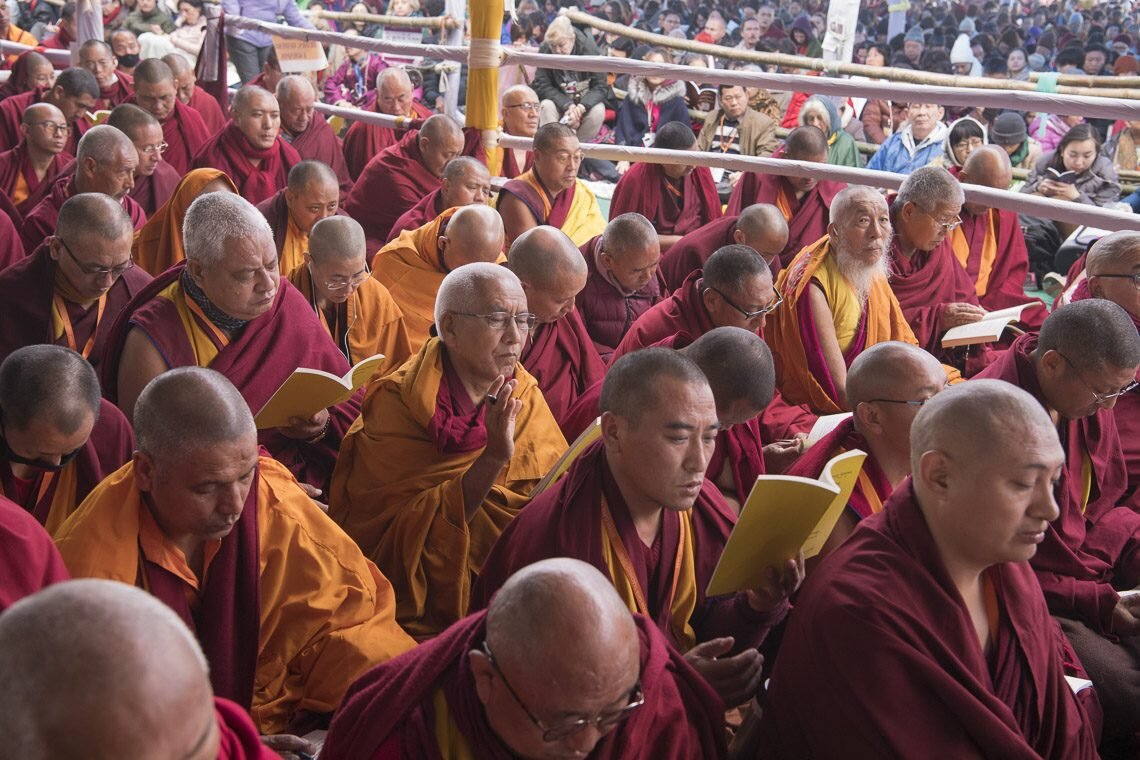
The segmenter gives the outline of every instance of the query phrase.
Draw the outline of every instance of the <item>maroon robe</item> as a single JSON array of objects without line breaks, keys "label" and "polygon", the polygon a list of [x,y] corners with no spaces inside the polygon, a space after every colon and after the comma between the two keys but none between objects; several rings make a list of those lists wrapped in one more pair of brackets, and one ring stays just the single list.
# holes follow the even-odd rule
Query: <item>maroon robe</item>
[{"label": "maroon robe", "polygon": [[[0,101],[27,92],[31,89],[28,80],[29,54],[35,51],[27,50],[17,56],[15,62],[11,65],[9,78],[0,86]],[[7,68],[6,59],[0,61],[0,69]]]},{"label": "maroon robe", "polygon": [[1042,300],[1029,298],[1023,291],[1028,274],[1028,254],[1018,216],[1015,212],[999,209],[990,209],[981,216],[975,216],[963,208],[960,217],[962,221],[961,229],[969,246],[970,253],[965,268],[971,281],[977,284],[984,241],[987,233],[989,215],[994,215],[997,249],[997,255],[992,267],[985,292],[978,297],[979,304],[989,312],[1027,303],[1038,303],[1043,308],[1031,308],[1023,312],[1021,323],[1036,331],[1049,313]]},{"label": "maroon robe", "polygon": [[[518,179],[511,179],[503,185],[496,201],[496,210],[500,206],[503,198],[508,195],[515,197],[528,209],[538,225],[550,225],[561,229],[565,223],[577,190],[577,183],[565,190],[553,195],[546,189],[538,175],[532,172],[535,181],[542,186],[541,191],[528,182]],[[549,201],[549,213],[546,213],[546,204],[540,193],[544,194]]]},{"label": "maroon robe", "polygon": [[181,175],[164,160],[160,160],[153,174],[145,177],[137,176],[135,184],[129,196],[140,205],[148,218],[154,214],[171,196],[181,180]]},{"label": "maroon robe", "polygon": [[519,360],[525,368],[535,378],[551,412],[561,428],[568,411],[580,394],[603,378],[606,366],[594,347],[577,310],[573,309],[568,314],[552,323],[537,324],[530,332]]},{"label": "maroon robe", "polygon": [[[215,168],[226,173],[238,188],[239,194],[255,206],[286,186],[289,170],[302,160],[298,152],[278,135],[273,146],[266,150],[255,149],[248,141],[232,120],[223,130],[213,137],[194,158],[193,168]],[[256,166],[251,161],[260,159],[260,164]]]},{"label": "maroon robe", "polygon": [[[62,173],[51,186],[50,192],[25,216],[24,225],[20,231],[26,252],[33,252],[47,237],[55,234],[60,208],[76,192],[74,171]],[[146,214],[137,202],[128,195],[122,198],[121,205],[129,214],[135,230],[139,230],[146,223]]]},{"label": "maroon robe", "polygon": [[749,171],[744,173],[731,194],[725,213],[731,215],[739,215],[744,208],[757,203],[765,203],[781,207],[779,200],[782,191],[787,210],[781,208],[788,222],[789,232],[788,244],[779,256],[782,266],[787,266],[803,248],[814,243],[827,234],[830,207],[836,195],[847,187],[846,183],[824,180],[818,182],[814,188],[797,201],[793,190],[782,177]]},{"label": "maroon robe", "polygon": [[208,136],[214,135],[224,127],[227,120],[217,100],[196,84],[189,102],[184,104],[197,112],[205,125]]},{"label": "maroon robe", "polygon": [[21,175],[29,191],[29,196],[14,207],[22,215],[29,213],[38,200],[37,190],[44,184],[50,185],[63,169],[74,160],[70,154],[62,152],[54,156],[42,179],[38,179],[29,159],[26,147],[26,141],[22,140],[17,146],[0,154],[0,191],[11,197]]},{"label": "maroon robe", "polygon": [[[893,491],[893,487],[874,457],[867,441],[855,428],[853,418],[849,417],[809,448],[783,474],[818,479],[829,461],[840,453],[857,449],[864,451],[867,455],[862,467],[862,472],[867,475],[880,503],[884,505]],[[869,517],[873,512],[872,504],[858,483],[850,495],[847,506],[857,521]]]},{"label": "maroon robe", "polygon": [[406,136],[405,130],[417,131],[423,120],[431,116],[433,112],[418,102],[412,101],[413,115],[405,121],[406,126],[399,129],[391,128],[363,121],[354,122],[345,133],[343,149],[345,160],[352,180],[358,180],[371,159],[393,145],[397,144]]},{"label": "maroon robe", "polygon": [[438,187],[398,218],[393,227],[385,243],[391,243],[403,230],[415,230],[431,222],[445,210],[443,206],[442,189]]},{"label": "maroon robe", "polygon": [[262,743],[261,738],[248,712],[232,701],[216,696],[214,702],[220,737],[219,751],[217,760],[278,760],[279,756]]},{"label": "maroon robe", "polygon": [[523,167],[518,166],[513,150],[504,148],[501,172],[502,176],[509,179],[517,177],[533,167],[533,151],[526,151]]},{"label": "maroon robe", "polygon": [[[601,506],[604,498],[646,598],[650,616],[673,646],[679,646],[670,605],[673,592],[673,575],[678,549],[680,521],[677,511],[663,510],[656,553],[641,541],[607,461],[603,442],[597,441],[580,454],[557,483],[533,499],[508,525],[485,560],[472,593],[472,609],[486,607],[494,593],[519,569],[551,557],[569,557],[589,563],[610,578],[602,542],[603,528]],[[736,520],[716,486],[707,477],[690,512],[697,598],[695,609],[689,621],[699,643],[723,636],[735,637],[734,652],[759,646],[772,626],[784,618],[788,607],[786,601],[769,613],[758,613],[750,607],[745,591],[711,598],[704,593]]]},{"label": "maroon robe", "polygon": [[[351,189],[353,181],[348,172],[339,138],[335,134],[321,113],[314,113],[311,123],[308,129],[288,141],[303,160],[314,160],[325,164],[331,168],[336,175],[343,198]],[[286,137],[285,129],[281,130],[282,137]]]},{"label": "maroon robe", "polygon": [[[1133,588],[1140,582],[1140,514],[1121,505],[1127,484],[1127,475],[1113,411],[1099,407],[1093,415],[1073,420],[1062,418],[1058,431],[1067,458],[1054,495],[1061,513],[1058,519],[1053,522],[1031,563],[1037,574],[1052,614],[1077,619],[1096,632],[1108,633],[1117,597],[1114,587]],[[1004,380],[1024,389],[1048,407],[1030,356],[1037,345],[1037,334],[1025,334],[978,376]],[[1083,507],[1082,472],[1086,456],[1091,463],[1092,481],[1089,502]]]},{"label": "maroon robe", "polygon": [[94,110],[111,110],[118,105],[132,100],[134,92],[133,87],[133,77],[123,72],[115,71],[116,81],[106,88],[100,88],[100,96],[96,101]]},{"label": "maroon robe", "polygon": [[984,573],[997,595],[1000,616],[988,655],[982,651],[972,619],[947,571],[908,481],[893,494],[883,512],[869,518],[811,574],[797,599],[770,682],[759,739],[766,756],[784,758],[831,757],[852,759],[914,758],[935,755],[939,757],[982,757],[1006,760],[1094,760],[1097,756],[1095,735],[1086,714],[1064,679],[1060,633],[1042,599],[1040,588],[1028,563],[1005,563],[992,566]]},{"label": "maroon robe", "polygon": [[[442,760],[442,756],[435,733],[434,694],[442,688],[450,717],[477,756],[486,760],[509,760],[515,756],[504,747],[488,723],[476,691],[468,653],[479,648],[486,637],[486,612],[477,612],[454,624],[439,636],[367,672],[348,691],[330,727],[320,756],[328,760]],[[632,757],[651,757],[656,760],[721,759],[727,754],[724,741],[722,703],[708,685],[666,641],[647,619],[635,615],[640,641],[640,682],[646,702],[595,745],[590,760],[615,760]]]},{"label": "maroon robe", "polygon": [[[28,106],[41,102],[46,91],[46,87],[37,89],[9,97],[0,102],[0,152],[12,149],[23,139],[20,130],[23,115]],[[67,143],[63,151],[71,155],[76,155],[79,137],[91,126],[84,119],[79,119],[72,125]]]},{"label": "maroon robe", "polygon": [[20,599],[31,595],[54,583],[69,580],[70,576],[50,536],[36,520],[23,509],[6,498],[0,497],[0,546],[4,547],[0,554],[0,614]]},{"label": "maroon robe", "polygon": [[[47,246],[42,246],[21,261],[0,273],[0,324],[6,326],[0,332],[0,361],[23,346],[56,343],[52,319],[54,288],[54,266]],[[108,291],[103,314],[99,318],[97,304],[84,311],[76,304],[66,304],[72,321],[78,350],[83,348],[93,334],[96,339],[87,358],[97,370],[100,366],[107,340],[116,318],[135,294],[141,291],[152,278],[138,266],[127,270]],[[67,341],[64,335],[57,343],[67,346]]]},{"label": "maroon robe", "polygon": [[18,212],[8,199],[6,195],[0,194],[0,273],[8,267],[24,259],[26,253],[17,228],[17,223],[23,223]]},{"label": "maroon robe", "polygon": [[708,167],[696,167],[676,184],[666,177],[660,164],[635,163],[620,179],[615,187],[609,209],[609,220],[627,211],[640,213],[652,222],[659,235],[685,235],[721,217],[721,206],[715,183]]},{"label": "maroon robe", "polygon": [[579,248],[587,264],[588,278],[585,288],[576,296],[576,305],[588,332],[603,360],[609,363],[612,354],[634,322],[662,298],[664,293],[664,283],[659,272],[641,289],[632,293],[624,293],[614,284],[607,280],[597,266],[596,259],[603,242],[602,235],[597,235]]},{"label": "maroon robe", "polygon": [[[210,141],[212,133],[196,110],[183,104],[175,98],[174,109],[167,119],[161,123],[164,141],[169,145],[163,155],[163,160],[182,176],[192,168],[194,159]],[[133,97],[130,102],[136,103]]]},{"label": "maroon robe", "polygon": [[[734,236],[739,215],[725,215],[685,235],[667,251],[663,253],[658,270],[664,279],[668,293],[677,290],[690,274],[703,268],[705,262],[715,251],[724,246],[736,244]],[[774,280],[782,268],[779,257],[775,257],[769,264]]]},{"label": "maroon robe", "polygon": [[[281,189],[269,198],[257,204],[257,208],[268,221],[273,233],[277,254],[281,254],[288,236],[289,212],[285,197],[285,190]],[[343,211],[338,208],[337,215],[344,215]]]},{"label": "maroon robe", "polygon": [[[254,413],[260,410],[288,376],[301,367],[326,371],[339,377],[348,371],[349,365],[304,297],[282,277],[274,303],[268,311],[246,325],[238,336],[222,347],[209,367],[225,375],[236,387]],[[195,354],[174,302],[157,294],[182,277],[183,262],[169,268],[133,298],[116,320],[108,342],[102,376],[104,395],[115,403],[122,350],[129,330],[137,326],[148,336],[170,367],[196,366]],[[352,399],[329,409],[328,432],[315,444],[288,438],[275,430],[260,431],[259,440],[274,458],[286,465],[298,479],[326,490],[341,438],[360,411],[359,393]],[[200,328],[211,336],[213,331],[206,325]]]},{"label": "maroon robe", "polygon": [[395,223],[402,215],[439,186],[439,178],[432,174],[423,163],[418,143],[419,131],[407,133],[400,142],[388,148],[370,160],[343,204],[346,213],[360,223],[364,229],[370,250],[377,250],[388,239]]},{"label": "maroon robe", "polygon": [[897,237],[892,239],[890,251],[892,273],[889,284],[920,346],[941,360],[947,356],[947,351],[941,347],[941,340],[947,328],[942,325],[941,313],[944,306],[950,303],[965,303],[979,305],[973,282],[955,258],[950,236],[948,235],[932,252],[918,251],[908,260],[901,254]]}]

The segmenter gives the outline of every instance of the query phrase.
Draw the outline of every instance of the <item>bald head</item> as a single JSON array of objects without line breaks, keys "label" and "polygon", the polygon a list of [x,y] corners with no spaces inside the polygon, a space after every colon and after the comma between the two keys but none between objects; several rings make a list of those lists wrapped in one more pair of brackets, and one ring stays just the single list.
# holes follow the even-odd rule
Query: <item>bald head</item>
[{"label": "bald head", "polygon": [[137,151],[131,139],[124,132],[105,124],[92,127],[79,140],[76,159],[76,188],[81,192],[101,192],[121,201],[134,186],[134,173],[139,163]]},{"label": "bald head", "polygon": [[128,249],[134,233],[133,224],[129,215],[121,205],[109,196],[101,193],[79,193],[66,200],[60,209],[55,234],[66,241],[71,245],[82,246],[95,239],[105,241],[127,241]]},{"label": "bald head", "polygon": [[377,91],[375,105],[376,110],[381,113],[397,116],[411,116],[413,112],[412,84],[407,74],[402,68],[390,67],[382,70],[377,77]]},{"label": "bald head", "polygon": [[327,262],[348,260],[355,261],[364,259],[366,255],[366,240],[364,231],[360,224],[350,217],[342,216],[331,216],[317,222],[310,231],[308,247],[313,262],[320,264]]},{"label": "bald head", "polygon": [[282,77],[276,88],[276,97],[280,110],[282,128],[292,135],[297,136],[306,132],[313,123],[314,118],[319,118],[315,113],[315,104],[319,97],[312,82],[306,77],[293,74]]},{"label": "bald head", "polygon": [[1126,312],[1117,304],[1101,299],[1086,299],[1062,306],[1050,314],[1043,323],[1039,333],[1036,354],[1042,354],[1047,351],[1056,351],[1069,360],[1076,369],[1094,373],[1111,368],[1135,370],[1140,363],[1140,335]]},{"label": "bald head", "polygon": [[196,760],[217,757],[219,737],[206,661],[194,637],[173,611],[147,592],[127,584],[106,580],[84,579],[57,584],[10,607],[0,619],[0,728],[5,736],[6,753],[24,760],[48,760],[77,757],[99,760],[132,757],[164,757]]},{"label": "bald head", "polygon": [[505,242],[505,232],[502,219],[494,209],[481,204],[465,206],[457,210],[448,221],[445,233],[439,240],[442,255],[448,267],[454,269],[467,264],[479,262],[494,263],[502,253]]},{"label": "bald head", "polygon": [[785,142],[785,153],[788,159],[806,161],[819,161],[821,157],[826,162],[829,150],[827,137],[821,130],[814,127],[800,126],[790,131]]},{"label": "bald head", "polygon": [[863,210],[864,206],[871,206],[886,211],[887,205],[882,193],[874,188],[862,185],[851,185],[837,193],[830,208],[829,223],[843,226],[851,223],[850,217],[855,213]]},{"label": "bald head", "polygon": [[50,60],[41,53],[34,51],[28,51],[21,56],[26,77],[27,90],[40,86],[48,87],[51,83],[54,72],[54,68]]},{"label": "bald head", "polygon": [[448,162],[460,155],[464,147],[464,138],[462,130],[455,120],[444,114],[437,114],[428,118],[421,127],[417,141],[423,166],[434,176],[440,176]]},{"label": "bald head", "polygon": [[771,269],[755,250],[746,245],[732,245],[722,247],[713,253],[706,262],[703,271],[704,285],[728,293],[738,292],[747,281],[757,278],[770,284],[772,280]]},{"label": "bald head", "polygon": [[0,413],[9,436],[15,431],[29,432],[38,424],[58,433],[69,436],[84,428],[88,434],[99,417],[101,392],[98,378],[93,368],[79,353],[63,347],[52,345],[34,345],[21,348],[8,355],[0,365]]},{"label": "bald head", "polygon": [[538,105],[539,99],[536,93],[529,87],[525,85],[516,85],[503,92],[501,101],[502,107],[501,112],[504,130],[507,134],[533,137],[539,125]]},{"label": "bald head", "polygon": [[498,292],[522,293],[522,286],[517,276],[508,269],[492,263],[476,262],[455,268],[444,277],[436,296],[434,315],[436,325],[440,325],[446,315],[465,312],[470,313],[483,313],[491,306]]},{"label": "bald head", "polygon": [[171,370],[159,375],[146,385],[135,404],[133,418],[139,452],[147,455],[157,466],[174,465],[185,452],[249,439],[256,447],[256,431],[249,407],[241,395],[225,376],[213,370],[196,367],[184,367]]},{"label": "bald head", "polygon": [[163,56],[160,60],[167,64],[176,78],[181,76],[187,72],[193,72],[193,68],[187,58],[180,54],[174,53]]},{"label": "bald head", "polygon": [[29,153],[35,158],[48,154],[57,155],[65,149],[68,137],[67,130],[58,133],[53,125],[67,125],[67,121],[62,111],[54,105],[44,102],[40,102],[27,107],[22,115],[20,132],[24,139]]},{"label": "bald head", "polygon": [[715,328],[707,332],[683,350],[684,354],[695,362],[707,379],[716,402],[718,417],[722,424],[738,424],[746,422],[760,414],[772,400],[775,387],[774,363],[771,351],[765,343],[755,332],[738,327],[728,326]]},{"label": "bald head", "polygon": [[585,260],[580,251],[560,229],[549,226],[538,226],[523,233],[512,244],[508,259],[508,266],[521,280],[527,296],[528,308],[541,323],[553,322],[567,315],[574,308],[576,295],[586,286],[588,271]]},{"label": "bald head", "polygon": [[657,231],[645,216],[635,212],[626,212],[610,220],[603,231],[603,247],[607,254],[619,260],[633,254],[641,253],[657,244]]},{"label": "bald head", "polygon": [[789,228],[782,212],[775,205],[758,203],[744,208],[736,222],[735,242],[751,247],[767,262],[771,262],[787,247],[789,236]]},{"label": "bald head", "polygon": [[878,398],[914,400],[926,393],[933,395],[945,385],[945,374],[941,364],[930,354],[917,346],[897,341],[886,341],[874,345],[861,352],[852,363],[848,371],[846,386],[846,394],[850,407]]},{"label": "bald head", "polygon": [[165,82],[173,84],[174,74],[169,64],[159,58],[148,58],[139,63],[132,75],[135,81],[153,85]]},{"label": "bald head", "polygon": [[463,137],[461,128],[455,120],[444,114],[435,114],[424,121],[420,131],[420,135],[433,143],[449,140],[457,140],[462,141]]},{"label": "bald head", "polygon": [[470,205],[476,203],[485,203],[489,197],[491,184],[489,171],[483,163],[470,156],[457,156],[449,161],[444,167],[441,180],[441,194],[444,208]]},{"label": "bald head", "polygon": [[[971,151],[959,172],[959,181],[963,184],[977,185],[1007,191],[1013,179],[1012,168],[1008,153],[1000,146],[994,145],[986,145]],[[965,202],[964,207],[969,214],[979,215],[985,212],[988,207],[976,202]]]},{"label": "bald head", "polygon": [[326,164],[320,161],[312,160],[305,160],[295,165],[289,172],[287,179],[287,188],[295,193],[302,193],[311,184],[338,187],[338,179],[334,171]]},{"label": "bald head", "polygon": [[666,380],[672,380],[680,383],[708,387],[708,380],[693,360],[679,352],[664,347],[650,347],[622,355],[611,366],[604,378],[600,399],[600,412],[608,412],[636,426],[646,412],[653,410],[668,402],[660,391]]}]

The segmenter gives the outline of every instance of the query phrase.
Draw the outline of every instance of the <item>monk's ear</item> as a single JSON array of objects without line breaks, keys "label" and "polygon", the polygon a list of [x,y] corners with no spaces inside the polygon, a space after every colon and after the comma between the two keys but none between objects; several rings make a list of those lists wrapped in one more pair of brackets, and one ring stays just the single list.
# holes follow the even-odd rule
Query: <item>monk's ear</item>
[{"label": "monk's ear", "polygon": [[145,492],[149,492],[153,490],[154,475],[154,464],[150,456],[138,450],[134,450],[132,457],[132,461],[135,479],[140,491]]},{"label": "monk's ear", "polygon": [[187,259],[186,262],[186,267],[189,274],[197,285],[201,286],[203,271],[202,265],[200,261]]},{"label": "monk's ear", "polygon": [[469,663],[475,683],[476,692],[481,702],[485,705],[489,702],[491,693],[491,686],[493,678],[493,666],[485,653],[474,648],[468,653]]},{"label": "monk's ear", "polygon": [[615,451],[620,450],[619,435],[619,424],[617,416],[610,412],[603,412],[601,416],[601,434],[607,448],[613,447]]},{"label": "monk's ear", "polygon": [[745,238],[743,231],[739,229],[734,230],[732,237],[735,244],[744,244]]},{"label": "monk's ear", "polygon": [[861,402],[854,407],[853,413],[857,421],[861,427],[876,432],[880,432],[881,428],[878,412],[875,406],[869,403]]},{"label": "monk's ear", "polygon": [[931,450],[923,453],[919,461],[919,471],[913,475],[921,481],[926,491],[936,498],[942,498],[946,497],[951,486],[953,471],[953,462],[947,458],[944,453],[936,450]]},{"label": "monk's ear", "polygon": [[1040,359],[1039,364],[1042,373],[1047,377],[1051,379],[1059,377],[1064,371],[1065,358],[1058,351],[1051,349],[1044,352]]}]

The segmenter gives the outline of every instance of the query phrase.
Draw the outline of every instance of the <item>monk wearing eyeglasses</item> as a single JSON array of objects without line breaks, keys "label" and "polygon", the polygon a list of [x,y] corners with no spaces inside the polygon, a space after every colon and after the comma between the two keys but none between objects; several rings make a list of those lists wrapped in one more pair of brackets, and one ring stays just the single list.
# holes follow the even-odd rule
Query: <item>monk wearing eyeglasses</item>
[{"label": "monk wearing eyeglasses", "polygon": [[61,171],[71,160],[72,156],[66,151],[69,129],[62,112],[51,103],[37,103],[26,108],[21,121],[20,130],[23,139],[13,148],[0,154],[0,191],[6,194],[20,214],[27,214],[44,193]]},{"label": "monk wearing eyeglasses", "polygon": [[181,102],[176,96],[175,74],[171,67],[161,59],[153,58],[140,63],[133,72],[135,93],[131,101],[155,117],[162,125],[163,141],[169,145],[164,152],[164,158],[181,176],[189,171],[194,158],[210,140],[211,133],[197,110]]},{"label": "monk wearing eyeglasses", "polygon": [[[529,86],[519,84],[509,88],[503,92],[501,99],[502,106],[501,117],[504,132],[509,135],[533,138],[538,130],[540,105],[537,94]],[[503,153],[502,176],[512,179],[531,169],[533,165],[533,152],[523,149],[504,148]]]},{"label": "monk wearing eyeglasses", "polygon": [[136,105],[124,102],[113,110],[105,123],[120,130],[130,138],[136,149],[139,161],[136,171],[135,184],[129,195],[144,209],[148,219],[169,200],[181,180],[181,175],[162,158],[168,146],[164,140],[162,128],[157,119]]}]

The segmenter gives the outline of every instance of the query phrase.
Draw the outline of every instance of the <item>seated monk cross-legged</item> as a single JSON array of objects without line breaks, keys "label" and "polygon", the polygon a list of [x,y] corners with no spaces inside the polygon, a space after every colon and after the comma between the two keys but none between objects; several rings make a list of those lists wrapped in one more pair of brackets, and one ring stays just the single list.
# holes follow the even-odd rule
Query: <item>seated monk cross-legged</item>
[{"label": "seated monk cross-legged", "polygon": [[15,147],[0,154],[0,193],[5,193],[20,214],[27,214],[44,193],[40,191],[49,187],[59,173],[70,161],[72,157],[66,150],[68,128],[62,112],[55,106],[49,103],[38,103],[29,106],[23,114],[20,125],[22,139]]},{"label": "seated monk cross-legged", "polygon": [[449,208],[486,203],[491,191],[490,175],[485,164],[470,156],[457,156],[449,161],[444,167],[439,186],[433,190],[397,220],[387,238],[389,244],[405,231],[417,229],[431,222]]},{"label": "seated monk cross-legged", "polygon": [[374,668],[354,684],[331,726],[321,755],[328,760],[445,758],[532,758],[587,757],[597,760],[679,760],[724,758],[723,705],[645,616],[631,615],[605,575],[579,560],[560,558],[535,563],[512,575],[483,612],[476,612],[406,655]]},{"label": "seated monk cross-legged", "polygon": [[473,263],[456,268],[444,278],[435,302],[437,336],[427,340],[417,354],[397,371],[371,383],[359,417],[343,441],[330,494],[330,514],[395,584],[399,622],[417,638],[433,637],[466,614],[475,577],[497,537],[528,501],[531,490],[564,452],[566,444],[534,378],[518,363],[527,334],[536,322],[517,277],[506,268],[490,263]]},{"label": "seated monk cross-legged", "polygon": [[[910,433],[912,477],[893,492],[882,511],[868,519],[809,576],[797,599],[770,682],[755,756],[777,758],[837,757],[872,760],[926,757],[1091,760],[1098,757],[1090,716],[1065,679],[1063,638],[1049,614],[1036,577],[1029,564],[1059,511],[1052,491],[1066,459],[1048,414],[1029,394],[1006,383],[972,380],[937,394],[918,413]],[[820,716],[826,716],[827,730],[819,730]],[[905,720],[899,720],[898,706],[905,705]]]},{"label": "seated monk cross-legged", "polygon": [[803,558],[789,558],[781,568],[767,568],[760,588],[712,598],[704,593],[736,519],[706,472],[721,425],[709,383],[692,360],[670,349],[654,347],[623,356],[610,367],[602,388],[601,438],[580,454],[559,481],[533,499],[507,527],[484,563],[475,589],[474,604],[482,608],[514,572],[537,561],[564,555],[590,563],[607,575],[630,610],[649,617],[717,691],[727,706],[737,706],[752,698],[760,687],[762,658],[756,648],[789,610],[787,598],[803,577]]},{"label": "seated monk cross-legged", "polygon": [[314,105],[320,99],[312,82],[308,77],[297,75],[286,75],[278,82],[275,93],[281,110],[281,137],[293,147],[303,160],[323,163],[334,172],[341,192],[346,193],[351,189],[352,181],[345,163],[340,141],[323,114],[316,112]]},{"label": "seated monk cross-legged", "polygon": [[265,216],[273,231],[274,240],[279,256],[279,272],[284,277],[288,277],[304,263],[304,257],[308,247],[308,237],[314,224],[320,220],[339,213],[339,190],[335,173],[326,165],[318,161],[305,160],[290,168],[286,187],[257,205],[259,211]]},{"label": "seated monk cross-legged", "polygon": [[217,130],[208,127],[197,110],[185,104],[178,98],[175,74],[172,68],[161,59],[150,58],[139,63],[134,72],[135,93],[132,101],[159,121],[167,148],[163,154],[164,160],[182,176],[193,167],[193,159],[206,145]]},{"label": "seated monk cross-legged", "polygon": [[338,348],[353,365],[378,353],[386,357],[377,370],[377,375],[385,375],[401,366],[412,354],[402,312],[385,286],[371,276],[366,261],[366,243],[362,227],[355,220],[344,216],[332,216],[319,221],[313,226],[304,263],[290,275],[290,281],[308,301]]},{"label": "seated monk cross-legged", "polygon": [[136,105],[125,103],[115,107],[106,121],[108,125],[118,129],[128,136],[134,145],[138,156],[134,186],[129,194],[142,208],[148,219],[169,199],[181,180],[181,174],[162,158],[167,146],[161,126],[157,119]]},{"label": "seated monk cross-legged", "polygon": [[[261,740],[247,712],[229,700],[213,696],[206,657],[185,624],[163,604],[145,592],[122,583],[93,579],[81,579],[58,584],[18,603],[0,621],[0,676],[6,687],[0,697],[0,729],[5,735],[6,751],[23,758],[108,757],[166,757],[187,760],[268,760],[279,757]],[[310,748],[307,741],[282,742],[283,737],[271,737],[280,750]]]},{"label": "seated monk cross-legged", "polygon": [[410,649],[415,644],[394,620],[395,600],[391,585],[311,499],[282,465],[260,454],[253,417],[244,398],[224,376],[210,369],[183,367],[154,378],[139,397],[133,412],[138,443],[132,461],[102,482],[56,533],[56,543],[73,577],[103,578],[144,588],[174,610],[195,633],[209,661],[214,692],[250,710],[261,734],[307,732],[337,708],[351,682],[370,667]]},{"label": "seated monk cross-legged", "polygon": [[722,247],[739,244],[753,248],[767,262],[774,278],[782,269],[779,256],[787,245],[789,234],[788,225],[779,209],[774,205],[757,203],[744,208],[739,215],[725,216],[683,237],[660,259],[660,270],[669,293],[678,290],[690,274],[701,269],[711,254]]}]

